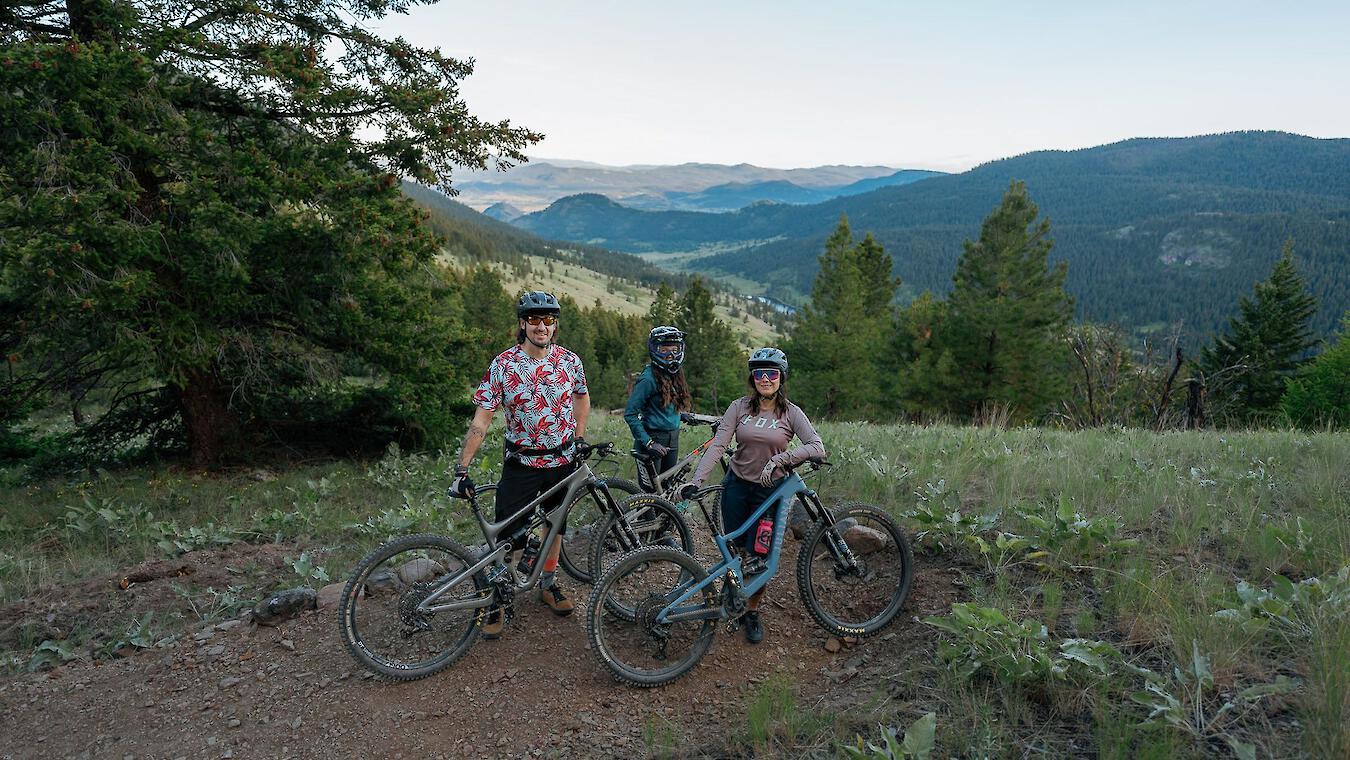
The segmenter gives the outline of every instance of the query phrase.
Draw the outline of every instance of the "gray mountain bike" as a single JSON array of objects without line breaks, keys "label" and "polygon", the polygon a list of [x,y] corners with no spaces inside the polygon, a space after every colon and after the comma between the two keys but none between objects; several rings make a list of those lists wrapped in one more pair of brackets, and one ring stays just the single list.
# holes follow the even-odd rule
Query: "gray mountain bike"
[{"label": "gray mountain bike", "polygon": [[[577,444],[577,468],[565,479],[504,520],[489,523],[475,495],[468,499],[485,541],[482,550],[474,551],[447,537],[428,533],[405,536],[382,544],[360,561],[345,587],[337,609],[341,635],[349,652],[363,666],[396,680],[415,680],[443,670],[462,657],[476,640],[491,608],[502,607],[508,620],[513,616],[515,595],[534,589],[543,572],[542,550],[561,533],[572,504],[585,495],[605,503],[614,542],[632,550],[652,543],[692,550],[692,538],[682,515],[667,503],[643,504],[644,519],[637,525],[626,517],[635,510],[616,501],[586,462],[593,454],[612,455],[613,443]],[[563,498],[552,509],[542,506],[561,493]],[[524,550],[519,564],[512,561],[513,551]],[[528,513],[524,528],[512,524]],[[542,530],[542,541],[534,536]]]}]

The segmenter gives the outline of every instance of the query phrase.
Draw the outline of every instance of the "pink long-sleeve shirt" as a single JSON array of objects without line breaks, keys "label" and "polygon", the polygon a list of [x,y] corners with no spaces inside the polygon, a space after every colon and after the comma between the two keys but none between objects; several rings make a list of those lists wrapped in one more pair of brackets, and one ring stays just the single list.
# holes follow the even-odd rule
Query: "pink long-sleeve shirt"
[{"label": "pink long-sleeve shirt", "polygon": [[[795,466],[813,457],[824,458],[826,453],[822,440],[800,407],[790,403],[780,418],[775,411],[761,411],[753,417],[750,412],[750,396],[737,399],[729,406],[719,424],[715,438],[700,460],[693,482],[701,486],[721,457],[733,434],[737,443],[737,448],[731,460],[731,472],[743,480],[758,481],[763,468],[774,455],[787,453],[788,464]],[[789,449],[794,436],[801,441],[802,445]]]}]

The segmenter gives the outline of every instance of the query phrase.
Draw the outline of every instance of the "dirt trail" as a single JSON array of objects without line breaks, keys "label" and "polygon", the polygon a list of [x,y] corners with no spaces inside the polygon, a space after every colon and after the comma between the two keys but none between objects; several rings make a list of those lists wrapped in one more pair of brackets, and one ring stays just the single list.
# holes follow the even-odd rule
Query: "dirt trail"
[{"label": "dirt trail", "polygon": [[0,680],[0,757],[5,758],[296,758],[385,756],[395,758],[641,757],[647,754],[643,726],[672,734],[680,757],[725,756],[728,738],[745,729],[745,709],[760,684],[777,671],[790,675],[802,705],[839,713],[857,705],[909,699],[917,685],[896,677],[913,658],[931,658],[933,633],[915,618],[946,612],[961,593],[958,569],[919,556],[911,596],[897,621],[881,636],[831,655],[824,649],[825,635],[803,611],[790,573],[772,582],[764,605],[767,639],[755,647],[722,630],[701,665],[677,683],[649,691],[619,686],[585,648],[584,609],[560,619],[531,598],[518,604],[519,613],[500,641],[478,641],[466,657],[446,672],[413,683],[390,683],[365,673],[342,648],[332,608],[307,613],[274,629],[231,621],[186,638],[171,647],[111,661],[69,664],[53,671]]}]

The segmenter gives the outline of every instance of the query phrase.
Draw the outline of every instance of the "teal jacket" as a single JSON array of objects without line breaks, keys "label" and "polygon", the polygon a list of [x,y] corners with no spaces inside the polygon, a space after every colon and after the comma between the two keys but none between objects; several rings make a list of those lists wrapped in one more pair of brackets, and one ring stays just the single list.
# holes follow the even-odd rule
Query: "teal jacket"
[{"label": "teal jacket", "polygon": [[645,449],[650,439],[649,430],[677,430],[680,426],[679,413],[674,404],[662,406],[660,393],[652,373],[652,368],[649,364],[643,371],[635,383],[625,410],[624,418],[630,428],[637,448]]}]

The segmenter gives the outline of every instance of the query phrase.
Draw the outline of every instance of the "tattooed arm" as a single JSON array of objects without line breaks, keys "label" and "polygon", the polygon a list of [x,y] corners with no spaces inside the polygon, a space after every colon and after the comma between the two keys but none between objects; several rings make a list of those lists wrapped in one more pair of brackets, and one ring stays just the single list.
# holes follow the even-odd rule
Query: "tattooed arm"
[{"label": "tattooed arm", "polygon": [[495,410],[489,410],[478,407],[467,431],[460,453],[459,466],[468,467],[485,437],[488,431]]}]

